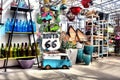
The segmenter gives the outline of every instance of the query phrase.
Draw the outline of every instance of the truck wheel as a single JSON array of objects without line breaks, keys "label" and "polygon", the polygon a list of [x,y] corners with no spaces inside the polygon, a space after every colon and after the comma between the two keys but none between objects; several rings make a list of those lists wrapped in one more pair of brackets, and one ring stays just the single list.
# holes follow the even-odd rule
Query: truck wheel
[{"label": "truck wheel", "polygon": [[51,66],[50,65],[46,65],[45,69],[47,70],[51,69]]},{"label": "truck wheel", "polygon": [[62,67],[63,69],[67,69],[69,68],[65,65],[63,65]]}]

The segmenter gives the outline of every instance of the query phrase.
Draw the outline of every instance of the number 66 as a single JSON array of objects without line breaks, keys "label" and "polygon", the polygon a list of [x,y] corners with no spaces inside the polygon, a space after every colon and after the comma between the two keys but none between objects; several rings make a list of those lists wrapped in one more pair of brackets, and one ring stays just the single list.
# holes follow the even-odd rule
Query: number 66
[{"label": "number 66", "polygon": [[[49,40],[45,43],[45,47],[48,48],[52,46],[52,48],[54,48],[58,45],[54,42],[57,42],[57,40],[52,41],[52,42]],[[51,44],[49,43],[51,42]]]}]

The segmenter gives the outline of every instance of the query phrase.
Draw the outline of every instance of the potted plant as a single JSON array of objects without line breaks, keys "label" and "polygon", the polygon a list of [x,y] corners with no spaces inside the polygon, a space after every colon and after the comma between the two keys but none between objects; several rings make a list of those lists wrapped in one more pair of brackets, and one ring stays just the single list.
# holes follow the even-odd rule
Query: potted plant
[{"label": "potted plant", "polygon": [[66,42],[64,45],[66,46],[64,47],[65,51],[69,56],[72,64],[74,65],[76,63],[77,53],[76,45],[74,44],[71,43],[73,42]]}]

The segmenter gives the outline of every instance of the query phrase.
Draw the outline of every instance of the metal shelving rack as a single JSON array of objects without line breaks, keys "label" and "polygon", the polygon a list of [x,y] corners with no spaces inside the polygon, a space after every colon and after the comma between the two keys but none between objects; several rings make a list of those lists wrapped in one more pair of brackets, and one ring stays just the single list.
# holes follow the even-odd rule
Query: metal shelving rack
[{"label": "metal shelving rack", "polygon": [[[96,57],[94,58],[99,57],[100,48],[99,44],[100,46],[100,37],[99,39],[100,35],[99,36],[100,32],[99,29],[100,31],[99,20],[99,16],[97,16],[93,14],[92,14],[88,16],[87,15],[87,19],[91,20],[92,25],[91,23],[91,25],[87,25],[91,27],[90,35],[87,36],[90,37],[91,37],[90,40],[92,46],[94,46],[94,51],[92,57]],[[93,18],[98,18],[98,19],[97,23],[98,21],[98,25],[96,25],[97,31],[97,35],[94,35],[94,25],[95,27]]]},{"label": "metal shelving rack", "polygon": [[[14,15],[13,16],[14,22],[12,28],[12,32],[10,34],[9,32],[8,43],[7,41],[8,45],[8,52],[10,51],[10,45],[12,41],[13,33],[14,35],[14,29],[15,25],[14,24],[15,24],[15,20],[17,15],[17,13],[20,9],[20,11],[24,11],[25,13],[26,18],[27,20],[27,14],[26,13],[29,12],[30,14],[30,20],[32,24],[32,19],[30,5],[30,1],[28,0],[28,4],[29,8],[27,9],[28,11],[25,10],[25,11],[18,8],[18,7],[20,0],[16,0],[18,1],[18,4],[14,11]],[[5,68],[5,73],[7,71],[7,67],[8,61],[9,60],[8,53],[7,53],[6,52],[7,56],[5,60],[4,58],[4,63],[3,67]],[[37,52],[37,45],[35,45],[35,51],[36,49],[35,54],[35,55],[37,59],[37,62],[39,68],[39,62]],[[31,26],[32,28],[32,32],[31,33],[33,36],[34,43],[36,43],[33,29],[33,25]],[[31,44],[30,34],[28,34],[29,42]]]},{"label": "metal shelving rack", "polygon": [[102,39],[100,41],[100,51],[99,56],[103,57],[104,54],[106,54],[108,58],[108,54],[109,44],[108,45],[109,40],[107,39],[109,39],[108,26],[108,22],[104,20],[101,20],[99,24],[100,26],[100,32],[102,36]]}]

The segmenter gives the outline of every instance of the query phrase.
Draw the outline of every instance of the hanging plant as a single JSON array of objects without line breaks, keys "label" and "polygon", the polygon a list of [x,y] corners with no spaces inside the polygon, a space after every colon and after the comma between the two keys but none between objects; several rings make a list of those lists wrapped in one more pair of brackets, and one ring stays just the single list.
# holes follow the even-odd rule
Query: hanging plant
[{"label": "hanging plant", "polygon": [[51,5],[50,8],[50,10],[54,11],[58,11],[59,10],[57,6]]},{"label": "hanging plant", "polygon": [[56,24],[57,23],[61,22],[60,21],[60,16],[59,18],[60,12],[61,11],[56,11],[54,16]]},{"label": "hanging plant", "polygon": [[50,26],[50,30],[51,32],[55,32],[61,27],[57,24],[52,25],[54,26]]},{"label": "hanging plant", "polygon": [[54,15],[50,12],[46,12],[42,14],[42,20],[44,21],[48,21],[52,20],[52,15]]},{"label": "hanging plant", "polygon": [[42,23],[42,19],[40,15],[38,15],[37,18],[37,23],[40,24]]}]

